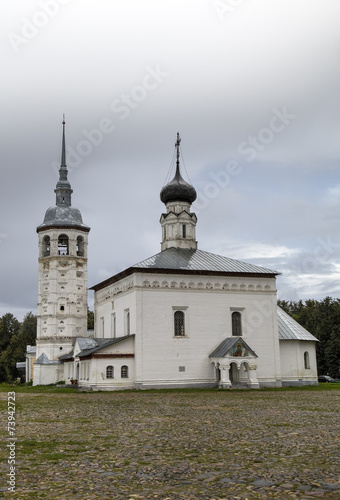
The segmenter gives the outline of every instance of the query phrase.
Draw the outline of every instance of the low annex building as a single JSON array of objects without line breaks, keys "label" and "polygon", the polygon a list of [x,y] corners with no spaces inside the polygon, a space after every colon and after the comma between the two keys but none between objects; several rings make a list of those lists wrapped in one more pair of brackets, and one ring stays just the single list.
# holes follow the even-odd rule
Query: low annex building
[{"label": "low annex building", "polygon": [[62,158],[59,181],[56,188],[56,206],[48,209],[43,223],[37,229],[39,236],[39,285],[37,351],[33,377],[33,384],[46,384],[63,380],[81,387],[95,389],[205,387],[279,387],[283,385],[317,384],[317,375],[315,345],[317,340],[277,306],[276,276],[278,272],[211,253],[198,249],[196,237],[197,216],[190,209],[196,198],[196,190],[182,178],[180,170],[180,138],[177,134],[175,177],[161,189],[160,196],[166,210],[161,215],[162,242],[160,252],[93,286],[95,298],[95,331],[89,335],[86,329],[87,307],[87,238],[90,228],[84,225],[79,210],[71,207],[71,187],[68,181],[65,154],[65,123],[63,122]]}]

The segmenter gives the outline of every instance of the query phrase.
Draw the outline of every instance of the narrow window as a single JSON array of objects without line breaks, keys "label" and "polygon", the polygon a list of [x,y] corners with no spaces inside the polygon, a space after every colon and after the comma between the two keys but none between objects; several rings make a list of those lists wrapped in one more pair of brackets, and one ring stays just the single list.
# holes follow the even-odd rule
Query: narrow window
[{"label": "narrow window", "polygon": [[130,314],[129,309],[127,309],[123,312],[125,312],[125,322],[124,326],[125,330],[124,331],[125,335],[130,335]]},{"label": "narrow window", "polygon": [[123,365],[121,368],[121,378],[128,378],[128,367],[127,365]]},{"label": "narrow window", "polygon": [[114,338],[116,337],[116,316],[114,312],[111,316],[111,337]]},{"label": "narrow window", "polygon": [[109,365],[111,366],[107,366],[106,371],[106,378],[109,379],[113,379],[114,377],[114,370],[113,366]]},{"label": "narrow window", "polygon": [[66,234],[60,234],[58,240],[58,255],[69,255],[69,240]]},{"label": "narrow window", "polygon": [[310,369],[309,354],[307,351],[305,352],[304,353],[304,368],[306,369]]},{"label": "narrow window", "polygon": [[186,238],[186,225],[182,225],[182,237],[185,238]]},{"label": "narrow window", "polygon": [[84,256],[84,241],[83,237],[79,236],[77,237],[76,248],[76,252],[77,256]]},{"label": "narrow window", "polygon": [[185,316],[183,311],[176,311],[174,314],[174,335],[177,336],[185,336]]},{"label": "narrow window", "polygon": [[241,313],[236,311],[232,313],[232,336],[242,336],[241,319]]},{"label": "narrow window", "polygon": [[42,252],[44,257],[50,255],[50,238],[49,236],[45,236],[43,239],[42,246]]},{"label": "narrow window", "polygon": [[64,305],[61,305],[60,307],[60,311],[64,311],[65,309]]},{"label": "narrow window", "polygon": [[163,231],[163,238],[165,241],[166,237],[166,226],[164,226]]}]

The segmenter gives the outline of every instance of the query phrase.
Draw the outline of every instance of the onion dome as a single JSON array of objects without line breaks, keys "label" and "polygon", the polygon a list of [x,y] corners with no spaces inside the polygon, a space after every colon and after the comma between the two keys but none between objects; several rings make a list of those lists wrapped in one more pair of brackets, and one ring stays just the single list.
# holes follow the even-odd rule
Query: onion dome
[{"label": "onion dome", "polygon": [[61,226],[66,227],[78,227],[90,230],[87,226],[83,224],[82,217],[79,209],[71,206],[71,195],[73,192],[71,185],[68,179],[68,172],[66,162],[65,133],[65,119],[62,120],[63,127],[62,146],[61,163],[59,171],[59,179],[56,185],[56,189],[54,191],[56,194],[56,206],[53,206],[47,209],[44,219],[44,221],[37,229],[38,231],[47,227]]},{"label": "onion dome", "polygon": [[179,160],[179,147],[181,139],[177,133],[177,140],[175,145],[177,149],[177,153],[176,172],[174,178],[167,184],[163,187],[160,194],[160,198],[163,203],[166,204],[171,201],[179,201],[186,202],[191,204],[196,200],[197,196],[196,191],[193,186],[186,182],[182,177],[180,173]]}]

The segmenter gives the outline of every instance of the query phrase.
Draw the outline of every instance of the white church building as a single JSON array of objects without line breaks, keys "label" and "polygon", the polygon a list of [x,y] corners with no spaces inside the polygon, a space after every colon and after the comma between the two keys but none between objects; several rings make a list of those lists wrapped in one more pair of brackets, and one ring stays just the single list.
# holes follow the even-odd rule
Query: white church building
[{"label": "white church building", "polygon": [[317,384],[316,349],[317,339],[277,306],[276,271],[200,250],[196,240],[197,217],[190,209],[197,196],[194,187],[182,178],[180,170],[180,138],[177,134],[176,151],[176,169],[174,178],[161,189],[160,197],[166,208],[160,219],[162,240],[160,252],[91,287],[94,292],[95,331],[89,335],[87,328],[87,247],[90,228],[83,223],[81,213],[71,205],[72,190],[68,178],[65,150],[65,121],[63,123],[62,155],[56,192],[56,205],[48,209],[43,222],[37,229],[39,240],[39,274],[37,343],[33,374],[33,385],[55,383],[59,381],[94,390],[207,387],[247,387],[251,388]]}]

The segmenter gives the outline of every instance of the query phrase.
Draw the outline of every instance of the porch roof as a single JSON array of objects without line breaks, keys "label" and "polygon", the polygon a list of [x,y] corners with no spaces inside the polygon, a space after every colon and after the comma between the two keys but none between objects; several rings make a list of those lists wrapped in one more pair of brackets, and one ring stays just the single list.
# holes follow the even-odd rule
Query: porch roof
[{"label": "porch roof", "polygon": [[250,354],[255,357],[259,357],[256,354],[241,337],[230,337],[232,338],[227,338],[221,342],[215,350],[211,353],[209,357],[220,358],[226,356],[229,351],[233,348],[236,343],[241,343]]}]

